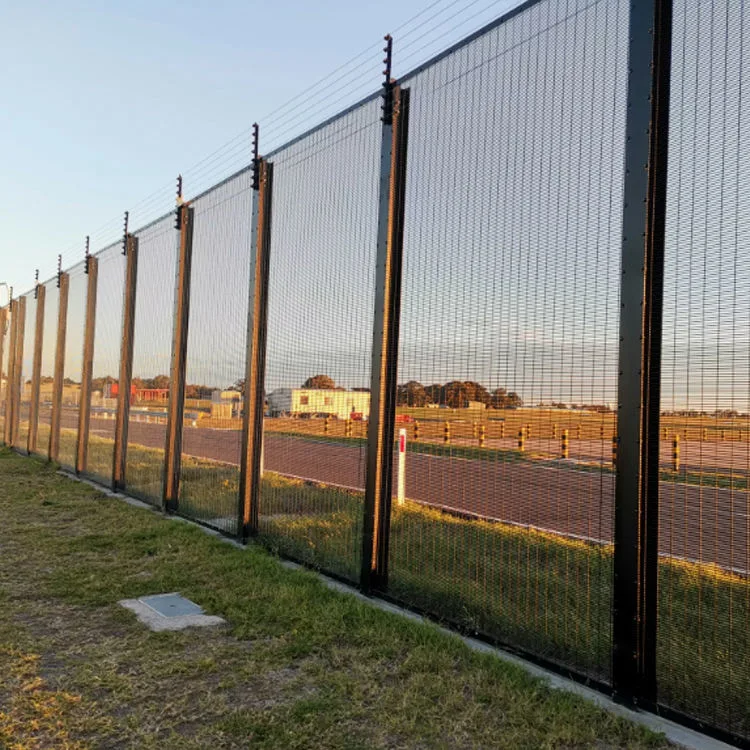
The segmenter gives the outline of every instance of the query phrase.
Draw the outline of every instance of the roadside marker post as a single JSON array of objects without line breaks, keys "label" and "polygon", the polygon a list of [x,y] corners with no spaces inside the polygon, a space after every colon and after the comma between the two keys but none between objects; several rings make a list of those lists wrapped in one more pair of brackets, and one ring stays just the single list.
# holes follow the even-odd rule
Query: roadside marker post
[{"label": "roadside marker post", "polygon": [[402,428],[399,432],[398,449],[399,453],[398,460],[398,476],[397,495],[398,505],[403,507],[405,500],[406,468],[406,450],[407,430]]}]

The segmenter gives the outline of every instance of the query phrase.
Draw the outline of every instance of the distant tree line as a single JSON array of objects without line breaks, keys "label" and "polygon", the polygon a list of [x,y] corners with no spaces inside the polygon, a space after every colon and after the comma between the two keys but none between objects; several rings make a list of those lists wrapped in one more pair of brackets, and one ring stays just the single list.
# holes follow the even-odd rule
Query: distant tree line
[{"label": "distant tree line", "polygon": [[497,388],[490,392],[485,386],[474,381],[461,381],[455,380],[442,384],[423,385],[417,381],[413,380],[397,386],[397,406],[424,407],[433,404],[446,406],[450,408],[466,408],[470,402],[483,403],[486,407],[498,409],[519,407],[523,405],[523,401],[518,394],[501,387]]},{"label": "distant tree line", "polygon": [[[574,403],[568,404],[560,402],[550,402],[550,408],[569,410],[579,410],[600,413],[608,413],[612,411],[608,405],[604,404],[578,404]],[[544,404],[540,404],[540,406],[544,406]]]},{"label": "distant tree line", "polygon": [[664,411],[663,414],[667,416],[696,417],[732,418],[749,416],[746,412],[741,412],[735,409],[717,409],[713,411],[686,409],[684,410]]}]

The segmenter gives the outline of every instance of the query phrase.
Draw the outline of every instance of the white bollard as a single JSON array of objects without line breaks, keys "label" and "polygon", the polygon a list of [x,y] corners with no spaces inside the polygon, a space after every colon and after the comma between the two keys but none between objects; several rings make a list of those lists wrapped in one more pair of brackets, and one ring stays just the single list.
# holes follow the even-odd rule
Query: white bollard
[{"label": "white bollard", "polygon": [[405,501],[406,466],[406,441],[407,429],[399,429],[398,456],[398,471],[397,494],[397,499],[398,505],[403,505]]}]

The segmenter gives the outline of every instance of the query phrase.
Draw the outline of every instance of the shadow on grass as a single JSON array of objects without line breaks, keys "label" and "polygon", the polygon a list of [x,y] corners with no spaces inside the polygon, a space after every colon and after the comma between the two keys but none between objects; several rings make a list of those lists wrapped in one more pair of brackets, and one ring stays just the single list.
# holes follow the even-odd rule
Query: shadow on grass
[{"label": "shadow on grass", "polygon": [[[388,595],[468,632],[482,634],[607,681],[611,670],[612,548],[495,522],[459,518],[409,501],[403,506],[392,506]],[[697,718],[724,725],[741,735],[750,733],[750,586],[747,579],[711,566],[661,558],[659,566],[658,678],[660,702]],[[274,552],[356,582],[360,571],[363,494],[266,473],[262,481],[258,540]],[[236,529],[239,467],[184,456],[182,472],[187,489],[180,496],[180,514],[232,533]],[[137,466],[151,476],[159,476],[163,451],[129,445],[128,467]],[[111,456],[111,442],[92,437],[89,459]]]}]

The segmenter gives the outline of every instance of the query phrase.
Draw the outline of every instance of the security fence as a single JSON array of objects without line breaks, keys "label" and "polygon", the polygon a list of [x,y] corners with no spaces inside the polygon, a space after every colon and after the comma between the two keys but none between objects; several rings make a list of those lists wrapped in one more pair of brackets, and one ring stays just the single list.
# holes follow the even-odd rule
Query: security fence
[{"label": "security fence", "polygon": [[750,272],[746,254],[750,225],[744,178],[749,162],[744,31],[750,22],[742,4],[608,0],[532,0],[396,81],[390,77],[391,41],[387,41],[384,89],[262,158],[256,150],[251,165],[190,201],[178,193],[178,209],[108,247],[0,309],[0,424],[6,445],[48,456],[74,471],[241,539],[254,538],[275,551],[517,651],[627,701],[677,718],[746,746],[750,741]]}]

